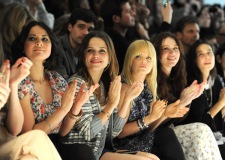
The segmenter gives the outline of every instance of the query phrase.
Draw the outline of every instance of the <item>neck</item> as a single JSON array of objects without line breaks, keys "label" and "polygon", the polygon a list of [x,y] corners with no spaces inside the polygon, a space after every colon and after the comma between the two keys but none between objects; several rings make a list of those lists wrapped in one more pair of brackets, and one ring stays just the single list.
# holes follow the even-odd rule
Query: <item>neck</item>
[{"label": "neck", "polygon": [[141,74],[132,74],[132,76],[134,80],[134,81],[139,82],[139,81],[144,82],[146,78],[146,75],[144,74],[139,75]]},{"label": "neck", "polygon": [[120,26],[116,25],[115,25],[111,28],[114,30],[118,32],[121,36],[125,37],[126,31],[127,33],[127,28],[124,28]]},{"label": "neck", "polygon": [[168,76],[170,75],[172,68],[167,67],[163,67],[163,65],[161,68],[164,73]]},{"label": "neck", "polygon": [[204,81],[208,81],[209,76],[209,72],[206,73],[206,72],[202,74],[203,80]]},{"label": "neck", "polygon": [[72,47],[74,50],[77,46],[77,44],[73,42],[72,38],[69,34],[69,40]]},{"label": "neck", "polygon": [[92,79],[94,83],[94,84],[98,84],[103,72],[103,71],[89,70],[88,71],[89,73],[92,78]]},{"label": "neck", "polygon": [[36,65],[34,63],[30,70],[30,74],[29,77],[30,77],[32,81],[36,82],[40,82],[40,83],[44,81],[45,81],[44,66],[42,65]]}]

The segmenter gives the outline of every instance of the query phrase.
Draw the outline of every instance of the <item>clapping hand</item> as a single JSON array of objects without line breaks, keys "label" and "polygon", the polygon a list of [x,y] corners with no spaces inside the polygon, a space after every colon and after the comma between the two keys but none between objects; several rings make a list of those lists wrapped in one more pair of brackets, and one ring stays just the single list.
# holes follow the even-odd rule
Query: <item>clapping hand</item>
[{"label": "clapping hand", "polygon": [[91,85],[91,87],[89,88],[90,89],[85,91],[86,83],[83,83],[80,88],[80,89],[75,98],[74,104],[71,110],[71,111],[74,115],[78,115],[79,114],[82,107],[86,102],[90,96],[95,90],[95,89],[99,87],[99,84]]}]

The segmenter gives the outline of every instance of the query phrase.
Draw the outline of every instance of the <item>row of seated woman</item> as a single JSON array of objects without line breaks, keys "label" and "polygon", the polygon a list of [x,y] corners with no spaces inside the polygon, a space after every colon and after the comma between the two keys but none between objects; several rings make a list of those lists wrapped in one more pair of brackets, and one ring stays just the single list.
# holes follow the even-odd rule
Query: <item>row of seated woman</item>
[{"label": "row of seated woman", "polygon": [[[107,160],[111,159],[132,160],[156,160],[215,159],[219,160],[224,157],[223,144],[218,146],[213,132],[223,131],[223,121],[221,111],[225,105],[225,92],[214,71],[215,61],[212,47],[206,41],[197,41],[192,47],[187,57],[187,72],[184,57],[180,50],[181,44],[172,33],[164,32],[157,35],[153,42],[146,40],[137,40],[130,44],[125,55],[124,66],[120,75],[118,75],[119,69],[114,47],[110,38],[105,32],[97,31],[90,32],[84,39],[78,51],[79,55],[77,72],[67,81],[58,73],[53,70],[57,64],[57,39],[50,29],[43,22],[33,21],[26,25],[12,44],[12,54],[15,60],[10,70],[10,62],[6,59],[1,66],[0,99],[1,107],[6,106],[7,112],[3,129],[4,136],[9,138],[0,144],[0,157],[4,159],[20,159],[28,157],[39,159],[94,159]],[[2,51],[0,59],[4,59]],[[38,137],[48,139],[42,141]],[[14,138],[10,134],[19,136]],[[43,152],[49,152],[45,156]],[[46,138],[46,133],[50,139]]]}]

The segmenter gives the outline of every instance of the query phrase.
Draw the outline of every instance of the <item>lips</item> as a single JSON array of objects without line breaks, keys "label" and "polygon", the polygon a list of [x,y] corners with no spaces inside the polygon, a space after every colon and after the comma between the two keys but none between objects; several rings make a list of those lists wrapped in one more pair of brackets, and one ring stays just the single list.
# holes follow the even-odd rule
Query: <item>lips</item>
[{"label": "lips", "polygon": [[102,61],[100,60],[92,60],[89,62],[94,63],[102,63]]}]

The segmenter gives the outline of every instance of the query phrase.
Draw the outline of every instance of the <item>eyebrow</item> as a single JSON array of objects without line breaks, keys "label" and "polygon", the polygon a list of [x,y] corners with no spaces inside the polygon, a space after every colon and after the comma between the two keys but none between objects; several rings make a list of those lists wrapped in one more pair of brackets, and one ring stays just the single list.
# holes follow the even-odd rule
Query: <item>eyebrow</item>
[{"label": "eyebrow", "polygon": [[[35,34],[28,34],[28,36],[38,36]],[[46,37],[44,36],[50,37],[47,35],[42,35],[42,37]]]}]

